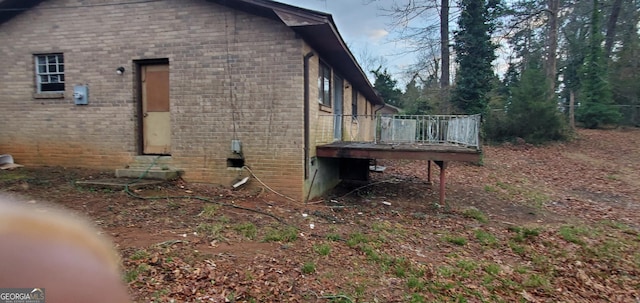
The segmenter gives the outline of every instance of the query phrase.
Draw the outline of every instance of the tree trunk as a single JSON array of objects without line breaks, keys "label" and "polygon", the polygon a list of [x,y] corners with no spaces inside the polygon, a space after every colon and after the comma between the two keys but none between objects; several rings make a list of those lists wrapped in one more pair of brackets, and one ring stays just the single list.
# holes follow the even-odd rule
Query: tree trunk
[{"label": "tree trunk", "polygon": [[558,39],[558,22],[559,0],[548,0],[549,18],[548,52],[547,57],[546,68],[547,80],[549,81],[551,94],[552,96],[555,92],[556,70]]},{"label": "tree trunk", "polygon": [[449,37],[449,0],[441,0],[440,27],[441,53],[441,77],[440,81],[441,87],[441,102],[444,103],[449,104],[449,94],[448,94],[450,83],[450,60]]},{"label": "tree trunk", "polygon": [[440,32],[441,44],[442,73],[441,80],[441,88],[447,88],[450,84],[450,70],[450,62],[449,39],[449,5],[448,0],[441,0]]},{"label": "tree trunk", "polygon": [[615,33],[616,29],[617,21],[621,8],[622,0],[614,0],[612,8],[611,14],[607,23],[607,28],[605,42],[605,57],[609,57],[611,53],[615,37]]},{"label": "tree trunk", "polygon": [[569,109],[569,117],[570,125],[573,130],[575,130],[575,108],[574,110],[575,104],[575,94],[573,90],[570,90]]}]

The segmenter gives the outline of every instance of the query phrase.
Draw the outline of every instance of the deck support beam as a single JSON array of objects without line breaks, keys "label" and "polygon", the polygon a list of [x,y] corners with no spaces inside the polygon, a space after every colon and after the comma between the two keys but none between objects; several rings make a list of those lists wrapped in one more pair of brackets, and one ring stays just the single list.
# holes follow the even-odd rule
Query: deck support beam
[{"label": "deck support beam", "polygon": [[431,161],[440,167],[439,204],[445,206],[446,172],[448,161],[476,162],[480,161],[482,154],[479,147],[472,148],[449,145],[444,145],[382,144],[378,144],[370,142],[334,142],[328,144],[316,146],[316,154],[318,157],[351,159],[393,159],[424,160],[428,161],[428,183],[432,182],[431,177]]},{"label": "deck support beam", "polygon": [[445,204],[445,199],[446,179],[446,170],[447,162],[445,161],[434,161],[440,168],[440,174],[439,195],[439,202],[440,206],[444,206]]}]

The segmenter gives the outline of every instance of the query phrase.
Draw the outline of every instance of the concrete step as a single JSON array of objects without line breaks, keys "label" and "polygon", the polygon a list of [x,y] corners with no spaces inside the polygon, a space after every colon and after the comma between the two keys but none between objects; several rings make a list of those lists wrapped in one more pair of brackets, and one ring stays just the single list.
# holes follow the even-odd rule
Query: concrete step
[{"label": "concrete step", "polygon": [[150,167],[153,169],[161,169],[165,170],[171,166],[172,156],[136,156],[133,162],[129,164],[128,168],[139,169],[146,169]]},{"label": "concrete step", "polygon": [[147,170],[146,168],[137,168],[129,167],[131,168],[120,169],[116,169],[115,174],[117,178],[137,178],[159,180],[174,180],[178,178],[182,174],[182,170],[172,169],[157,169],[155,168]]}]

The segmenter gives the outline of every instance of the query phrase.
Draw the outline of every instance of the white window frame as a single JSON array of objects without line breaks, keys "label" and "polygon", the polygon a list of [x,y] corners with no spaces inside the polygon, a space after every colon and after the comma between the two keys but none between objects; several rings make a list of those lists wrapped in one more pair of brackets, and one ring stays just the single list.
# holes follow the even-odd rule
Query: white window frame
[{"label": "white window frame", "polygon": [[[63,53],[48,53],[46,54],[35,54],[34,57],[35,66],[36,88],[36,93],[63,93],[65,85],[64,61],[64,57]],[[62,90],[42,90],[42,85],[45,84],[62,84]]]}]

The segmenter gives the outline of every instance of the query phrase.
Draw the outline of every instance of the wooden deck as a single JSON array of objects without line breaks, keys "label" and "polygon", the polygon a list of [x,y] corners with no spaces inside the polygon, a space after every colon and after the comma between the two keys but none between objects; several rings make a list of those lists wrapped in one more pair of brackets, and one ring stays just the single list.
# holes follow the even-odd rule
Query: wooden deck
[{"label": "wooden deck", "polygon": [[369,142],[335,142],[327,144],[316,146],[317,157],[344,158],[373,159],[404,159],[417,160],[448,161],[477,162],[481,160],[481,150],[473,148],[449,144],[428,144],[406,143],[385,144]]},{"label": "wooden deck", "polygon": [[395,159],[428,160],[427,172],[427,182],[431,184],[431,163],[432,161],[440,167],[439,200],[440,205],[445,205],[445,199],[446,169],[448,161],[480,162],[482,154],[479,148],[462,146],[450,144],[432,144],[404,143],[384,144],[369,142],[335,142],[327,144],[316,146],[316,153],[318,157],[362,159]]}]

